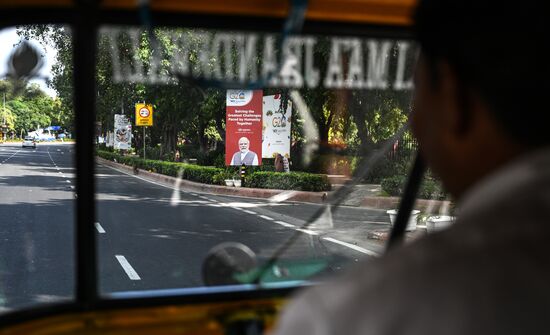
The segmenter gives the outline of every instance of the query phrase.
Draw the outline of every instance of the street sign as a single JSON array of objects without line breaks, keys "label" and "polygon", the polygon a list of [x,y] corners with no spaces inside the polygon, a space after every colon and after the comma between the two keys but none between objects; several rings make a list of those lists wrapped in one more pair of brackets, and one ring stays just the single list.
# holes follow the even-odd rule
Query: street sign
[{"label": "street sign", "polygon": [[147,104],[139,103],[135,105],[135,125],[138,126],[152,126],[153,124],[153,106],[150,104]]}]

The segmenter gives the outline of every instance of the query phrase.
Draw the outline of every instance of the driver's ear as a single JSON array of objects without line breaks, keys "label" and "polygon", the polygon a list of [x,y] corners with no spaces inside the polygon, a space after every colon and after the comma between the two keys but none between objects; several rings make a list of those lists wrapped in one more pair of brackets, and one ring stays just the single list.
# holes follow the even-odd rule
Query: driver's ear
[{"label": "driver's ear", "polygon": [[466,88],[464,84],[459,79],[455,70],[446,61],[442,61],[438,64],[438,68],[441,96],[445,112],[442,119],[445,124],[445,128],[449,131],[458,139],[467,135],[472,127],[472,118],[473,98],[470,90]]}]

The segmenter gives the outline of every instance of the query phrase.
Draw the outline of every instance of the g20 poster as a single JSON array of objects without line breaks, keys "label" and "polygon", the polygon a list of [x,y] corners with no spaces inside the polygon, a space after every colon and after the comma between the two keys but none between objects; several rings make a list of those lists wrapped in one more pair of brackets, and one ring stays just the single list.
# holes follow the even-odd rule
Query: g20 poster
[{"label": "g20 poster", "polygon": [[127,150],[131,149],[132,127],[131,123],[129,119],[126,115],[118,114],[114,114],[114,148],[123,150]]},{"label": "g20 poster", "polygon": [[261,165],[262,153],[262,104],[263,90],[228,90],[226,98],[226,127],[225,150],[225,165],[241,166],[243,164],[249,166],[254,166]]},{"label": "g20 poster", "polygon": [[286,109],[281,106],[282,102],[282,96],[278,94],[263,97],[263,125],[262,158],[274,158],[278,153],[290,159],[291,125],[292,101],[288,100]]}]

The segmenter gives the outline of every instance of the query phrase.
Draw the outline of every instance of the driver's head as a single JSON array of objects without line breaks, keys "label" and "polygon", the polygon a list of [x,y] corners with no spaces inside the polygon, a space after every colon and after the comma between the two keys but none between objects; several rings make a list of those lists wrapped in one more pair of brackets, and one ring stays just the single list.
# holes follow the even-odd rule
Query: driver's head
[{"label": "driver's head", "polygon": [[548,43],[548,33],[550,29],[549,11],[544,2],[533,0],[510,2],[479,0],[424,0],[419,3],[415,16],[415,28],[421,51],[415,77],[416,90],[412,118],[413,131],[420,143],[422,154],[430,166],[441,178],[447,189],[459,198],[470,186],[520,154],[550,143],[548,125],[542,121],[548,107],[547,97],[550,92],[550,55]]},{"label": "driver's head", "polygon": [[250,140],[246,137],[241,137],[238,142],[240,151],[245,151],[249,149]]}]

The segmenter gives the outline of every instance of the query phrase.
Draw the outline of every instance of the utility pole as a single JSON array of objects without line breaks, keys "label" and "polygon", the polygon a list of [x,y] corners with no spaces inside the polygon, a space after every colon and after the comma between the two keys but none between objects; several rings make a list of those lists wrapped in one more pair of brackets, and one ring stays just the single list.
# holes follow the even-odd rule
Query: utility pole
[{"label": "utility pole", "polygon": [[[145,161],[146,157],[146,153],[145,136],[145,130],[146,126],[143,126],[143,158]],[[146,105],[145,101],[144,100],[143,104]]]},{"label": "utility pole", "polygon": [[6,106],[5,108],[6,100],[6,94],[4,91],[3,98],[3,111],[2,116],[3,114],[3,123],[1,124],[5,125],[5,110]]},{"label": "utility pole", "polygon": [[6,118],[5,114],[6,110],[5,103],[6,105],[6,94],[4,91],[3,98],[3,107],[2,114],[3,118],[2,127],[2,142],[6,140],[6,134],[4,133],[4,129],[6,129]]}]

